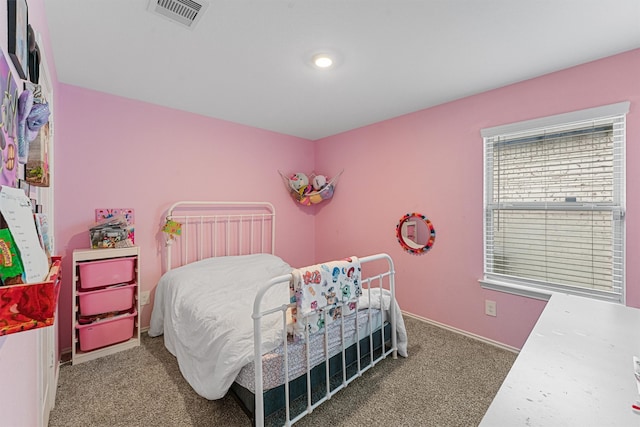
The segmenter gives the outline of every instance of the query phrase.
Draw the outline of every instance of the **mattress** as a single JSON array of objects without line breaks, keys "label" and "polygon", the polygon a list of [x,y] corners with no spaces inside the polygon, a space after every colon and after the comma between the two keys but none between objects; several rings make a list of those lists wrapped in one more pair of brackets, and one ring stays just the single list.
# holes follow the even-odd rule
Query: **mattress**
[{"label": "mattress", "polygon": [[[382,312],[377,309],[371,309],[371,323],[369,323],[369,310],[362,310],[357,312],[358,326],[356,330],[356,312],[344,318],[344,347],[347,348],[370,333],[370,325],[373,325],[373,331],[379,330],[383,320]],[[263,355],[263,390],[268,390],[285,383],[284,366],[284,343],[274,350]],[[306,373],[307,368],[306,357],[306,342],[289,336],[287,345],[289,370],[289,381]],[[309,348],[311,367],[317,366],[325,360],[324,348],[325,344],[325,330],[311,335]],[[335,321],[328,326],[329,357],[336,355],[342,351],[341,321]],[[253,362],[244,366],[237,377],[235,382],[250,391],[255,393],[255,365]]]}]

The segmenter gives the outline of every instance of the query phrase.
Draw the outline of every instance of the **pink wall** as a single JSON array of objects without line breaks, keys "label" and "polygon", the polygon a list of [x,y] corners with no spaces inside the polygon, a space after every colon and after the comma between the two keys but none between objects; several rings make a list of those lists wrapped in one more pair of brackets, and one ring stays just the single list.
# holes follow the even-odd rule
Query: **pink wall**
[{"label": "pink wall", "polygon": [[[71,258],[73,249],[89,247],[88,227],[93,224],[95,207],[128,207],[136,209],[135,242],[141,247],[141,285],[144,290],[153,290],[161,274],[161,227],[166,209],[174,202],[180,200],[230,200],[245,201],[264,200],[272,202],[276,208],[277,253],[295,267],[310,264],[315,260],[313,232],[313,216],[311,211],[298,206],[286,192],[278,171],[311,171],[313,167],[313,145],[309,141],[265,131],[61,84],[58,91],[55,125],[55,229],[56,253],[63,256],[63,283],[60,306],[61,348],[71,348]],[[142,325],[148,325],[152,304],[143,309]]]},{"label": "pink wall", "polygon": [[[640,49],[379,123],[318,141],[315,146],[316,170],[345,170],[333,201],[318,210],[316,218],[316,255],[318,259],[329,259],[350,254],[388,253],[394,258],[397,274],[397,293],[402,308],[408,312],[518,348],[523,344],[544,306],[544,302],[482,289],[477,280],[482,277],[483,265],[483,143],[479,132],[483,128],[624,101],[632,101],[627,125],[627,305],[640,307],[640,266],[635,260],[640,257],[640,248],[635,238],[640,232],[640,199],[634,191],[640,186],[640,112],[637,107],[640,96]],[[437,236],[432,250],[421,257],[404,253],[395,239],[395,226],[403,214],[415,211],[425,214],[434,224]],[[497,301],[497,318],[484,315],[484,299]]]}]

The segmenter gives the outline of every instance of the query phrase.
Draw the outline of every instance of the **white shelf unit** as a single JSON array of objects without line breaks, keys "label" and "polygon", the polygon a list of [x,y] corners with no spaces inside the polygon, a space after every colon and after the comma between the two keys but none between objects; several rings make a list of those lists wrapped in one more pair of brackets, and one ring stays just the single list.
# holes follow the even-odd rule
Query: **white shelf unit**
[{"label": "white shelf unit", "polygon": [[[102,357],[135,347],[140,345],[140,270],[139,268],[140,256],[139,246],[124,248],[92,249],[77,249],[73,251],[73,295],[72,308],[73,312],[72,333],[72,364],[76,364],[88,361]],[[136,285],[134,293],[133,302],[135,313],[133,324],[133,335],[130,339],[88,351],[82,351],[80,348],[80,341],[79,332],[77,327],[80,315],[79,302],[79,294],[87,291],[80,291],[80,280],[79,266],[84,263],[88,263],[107,260],[114,260],[120,258],[134,258],[134,281]]]}]

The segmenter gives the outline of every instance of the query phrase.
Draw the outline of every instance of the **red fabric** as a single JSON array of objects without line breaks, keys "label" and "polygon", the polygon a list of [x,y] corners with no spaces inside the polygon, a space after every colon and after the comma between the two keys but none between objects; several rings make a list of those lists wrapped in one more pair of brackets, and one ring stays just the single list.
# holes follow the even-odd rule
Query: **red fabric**
[{"label": "red fabric", "polygon": [[0,287],[0,335],[5,335],[22,331],[53,325],[60,284],[58,277],[61,262],[59,260],[53,263],[47,282],[32,284],[26,284]]}]

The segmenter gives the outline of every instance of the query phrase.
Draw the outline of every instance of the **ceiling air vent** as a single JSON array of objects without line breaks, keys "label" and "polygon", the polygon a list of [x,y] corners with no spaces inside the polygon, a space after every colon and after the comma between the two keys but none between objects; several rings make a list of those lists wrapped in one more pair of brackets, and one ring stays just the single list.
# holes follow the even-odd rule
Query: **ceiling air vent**
[{"label": "ceiling air vent", "polygon": [[170,20],[188,28],[193,29],[206,9],[209,4],[205,1],[201,0],[197,2],[192,0],[149,0],[148,10],[153,13],[160,15]]}]

